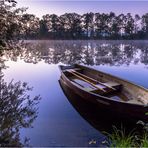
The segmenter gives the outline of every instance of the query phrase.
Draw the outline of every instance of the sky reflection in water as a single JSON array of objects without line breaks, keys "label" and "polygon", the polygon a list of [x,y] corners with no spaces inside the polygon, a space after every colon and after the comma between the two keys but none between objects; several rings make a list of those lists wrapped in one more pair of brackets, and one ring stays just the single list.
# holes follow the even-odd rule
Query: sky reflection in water
[{"label": "sky reflection in water", "polygon": [[84,64],[88,66],[92,66],[93,68],[107,72],[116,75],[134,82],[148,88],[148,41],[122,41],[118,42],[114,41],[80,41],[27,41],[24,50],[20,51],[4,51],[1,61],[8,67],[2,70],[4,77],[3,77],[6,82],[10,82],[13,78],[16,83],[18,81],[27,82],[29,86],[31,86],[34,88],[30,95],[33,96],[40,94],[42,99],[39,104],[38,117],[33,123],[33,128],[22,128],[20,132],[21,138],[22,140],[25,136],[30,138],[30,145],[37,146],[89,146],[89,141],[93,139],[97,141],[98,146],[104,138],[101,132],[97,130],[82,118],[79,113],[75,110],[67,99],[62,90],[60,86],[58,81],[60,76],[60,72],[58,68],[58,64],[70,64],[77,63]]}]

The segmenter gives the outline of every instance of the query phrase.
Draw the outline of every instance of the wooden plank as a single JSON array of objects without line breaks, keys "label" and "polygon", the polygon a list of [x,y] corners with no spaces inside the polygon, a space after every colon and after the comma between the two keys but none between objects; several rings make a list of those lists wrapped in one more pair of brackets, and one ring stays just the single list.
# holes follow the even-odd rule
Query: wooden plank
[{"label": "wooden plank", "polygon": [[114,90],[117,90],[111,86],[108,85],[98,81],[85,75],[73,70],[73,72],[74,72],[88,79],[91,79],[89,80],[96,82],[94,83],[99,83],[104,86],[105,86]]},{"label": "wooden plank", "polygon": [[71,69],[66,69],[63,71],[69,71],[67,72],[71,71],[82,70],[79,68],[75,68]]},{"label": "wooden plank", "polygon": [[97,86],[93,83],[88,80],[87,80],[84,78],[80,76],[72,71],[69,71],[69,72],[82,80],[90,84],[96,88],[97,88],[103,91],[104,92],[106,92],[104,89]]}]

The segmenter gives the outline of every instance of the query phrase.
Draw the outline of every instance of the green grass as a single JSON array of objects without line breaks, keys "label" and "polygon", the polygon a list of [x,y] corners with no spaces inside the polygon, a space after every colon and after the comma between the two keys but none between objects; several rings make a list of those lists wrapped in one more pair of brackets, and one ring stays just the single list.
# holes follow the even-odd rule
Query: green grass
[{"label": "green grass", "polygon": [[141,140],[141,142],[140,147],[148,147],[148,133],[145,132],[142,137]]},{"label": "green grass", "polygon": [[109,142],[107,143],[109,147],[126,147],[126,148],[130,147],[128,148],[133,147],[148,147],[148,132],[146,131],[142,131],[140,132],[144,134],[140,135],[139,135],[134,132],[133,131],[128,134],[125,132],[125,128],[124,130],[122,126],[121,129],[117,129],[114,125],[113,130],[114,131],[110,134],[108,133],[104,133],[108,136],[108,140]]},{"label": "green grass", "polygon": [[113,127],[113,131],[112,134],[108,134],[109,142],[110,140],[109,144],[110,142],[109,146],[112,147],[134,147],[136,145],[135,142],[135,138],[134,133],[130,132],[132,133],[126,134],[124,129],[121,127],[121,129],[117,129],[116,127]]}]

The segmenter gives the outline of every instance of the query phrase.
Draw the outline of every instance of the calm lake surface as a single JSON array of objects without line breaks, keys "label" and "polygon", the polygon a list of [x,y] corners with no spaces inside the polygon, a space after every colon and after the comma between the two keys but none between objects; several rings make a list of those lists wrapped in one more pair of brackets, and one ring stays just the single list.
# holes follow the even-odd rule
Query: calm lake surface
[{"label": "calm lake surface", "polygon": [[[13,79],[13,82],[25,82],[34,89],[29,93],[31,97],[39,95],[42,97],[38,105],[37,103],[38,110],[36,119],[32,123],[31,127],[20,127],[18,131],[20,138],[20,142],[23,142],[26,137],[30,140],[28,142],[30,146],[100,146],[105,139],[105,137],[102,131],[107,131],[108,127],[112,126],[114,122],[111,120],[105,120],[109,116],[104,116],[92,106],[82,101],[78,102],[70,98],[79,98],[71,93],[67,99],[58,81],[60,77],[60,72],[57,66],[61,64],[68,65],[66,64],[80,63],[111,74],[124,78],[144,87],[148,88],[148,41],[26,41],[23,50],[5,51],[2,54],[0,61],[2,69],[3,80],[9,84]],[[94,143],[90,141],[97,141]]]}]

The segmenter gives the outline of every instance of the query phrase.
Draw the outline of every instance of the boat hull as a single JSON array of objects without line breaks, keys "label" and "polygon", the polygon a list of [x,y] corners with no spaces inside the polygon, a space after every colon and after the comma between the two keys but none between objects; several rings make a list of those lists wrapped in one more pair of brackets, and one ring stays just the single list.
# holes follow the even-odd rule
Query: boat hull
[{"label": "boat hull", "polygon": [[96,104],[92,103],[90,103],[90,101],[85,100],[75,93],[71,88],[67,87],[62,80],[59,80],[59,83],[63,92],[67,98],[67,99],[74,109],[90,124],[95,128],[100,131],[105,131],[109,133],[112,132],[112,127],[113,125],[117,127],[117,128],[121,128],[121,124],[125,126],[127,131],[131,132],[129,131],[133,130],[133,127],[138,129],[139,131],[139,125],[134,126],[137,122],[137,118],[135,121],[135,118],[130,118],[126,116],[121,116],[121,114],[116,112],[116,114],[113,112],[97,106]]},{"label": "boat hull", "polygon": [[147,117],[146,112],[148,112],[148,107],[141,105],[126,103],[105,98],[104,96],[99,96],[95,94],[89,92],[82,89],[80,89],[69,80],[61,70],[60,84],[61,83],[62,83],[67,87],[68,87],[72,90],[79,96],[85,100],[91,102],[89,103],[94,103],[96,105],[100,108],[106,109],[114,112],[115,113],[121,114],[122,116],[126,116],[137,119],[138,120],[142,120],[147,121],[148,119],[148,115]]}]

